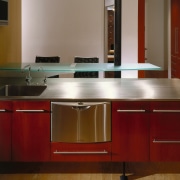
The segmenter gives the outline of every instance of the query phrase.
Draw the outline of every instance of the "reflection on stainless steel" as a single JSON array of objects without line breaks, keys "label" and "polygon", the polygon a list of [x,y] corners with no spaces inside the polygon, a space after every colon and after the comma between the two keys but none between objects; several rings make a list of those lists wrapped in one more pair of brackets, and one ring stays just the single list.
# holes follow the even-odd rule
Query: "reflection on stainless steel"
[{"label": "reflection on stainless steel", "polygon": [[110,103],[104,102],[52,102],[51,105],[52,110],[51,119],[51,141],[56,142],[64,142],[83,143],[102,142],[111,141],[111,107]]},{"label": "reflection on stainless steel", "polygon": [[[88,80],[85,78],[49,78],[47,87],[44,92],[35,98],[40,99],[55,99],[63,101],[95,101],[99,100],[103,101],[120,100],[175,100],[180,100],[180,79],[117,79],[119,78],[114,79],[112,78],[108,79],[92,78],[88,78]],[[5,98],[10,100],[11,96],[5,97],[2,91],[4,84],[20,84],[25,83],[23,78],[0,78],[0,93],[1,99]],[[39,79],[37,78],[33,78],[33,82],[38,83],[43,80],[43,78]],[[29,97],[30,100],[33,97]],[[16,97],[19,98],[24,98],[22,97]]]}]

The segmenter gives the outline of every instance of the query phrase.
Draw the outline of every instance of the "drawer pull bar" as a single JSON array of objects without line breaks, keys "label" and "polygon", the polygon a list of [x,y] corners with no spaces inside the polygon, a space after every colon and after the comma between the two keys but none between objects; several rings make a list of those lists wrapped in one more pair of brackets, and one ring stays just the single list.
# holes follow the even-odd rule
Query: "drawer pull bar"
[{"label": "drawer pull bar", "polygon": [[3,109],[0,109],[0,112],[5,112],[7,110]]},{"label": "drawer pull bar", "polygon": [[108,154],[108,151],[104,150],[105,151],[57,151],[56,149],[56,151],[52,153],[57,154]]},{"label": "drawer pull bar", "polygon": [[153,110],[153,112],[166,112],[164,113],[168,112],[169,114],[169,112],[176,113],[180,113],[180,110]]},{"label": "drawer pull bar", "polygon": [[45,110],[16,110],[16,112],[45,112]]},{"label": "drawer pull bar", "polygon": [[6,110],[4,109],[0,109],[0,112],[6,112]]},{"label": "drawer pull bar", "polygon": [[118,109],[117,112],[145,112],[145,110],[124,110]]},{"label": "drawer pull bar", "polygon": [[154,139],[153,142],[154,143],[180,143],[180,140],[158,140]]}]

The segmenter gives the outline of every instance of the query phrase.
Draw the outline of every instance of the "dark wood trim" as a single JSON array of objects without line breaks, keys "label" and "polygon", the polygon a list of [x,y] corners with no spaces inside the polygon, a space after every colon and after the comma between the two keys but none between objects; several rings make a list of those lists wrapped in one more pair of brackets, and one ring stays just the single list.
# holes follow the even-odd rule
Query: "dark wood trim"
[{"label": "dark wood trim", "polygon": [[[121,0],[115,0],[115,33],[114,31],[115,37],[115,45],[114,49],[115,47],[114,56],[114,65],[116,66],[120,66],[121,64],[121,11],[122,5],[121,7],[122,3]],[[115,78],[120,78],[121,76],[121,72],[115,72],[114,75]]]}]

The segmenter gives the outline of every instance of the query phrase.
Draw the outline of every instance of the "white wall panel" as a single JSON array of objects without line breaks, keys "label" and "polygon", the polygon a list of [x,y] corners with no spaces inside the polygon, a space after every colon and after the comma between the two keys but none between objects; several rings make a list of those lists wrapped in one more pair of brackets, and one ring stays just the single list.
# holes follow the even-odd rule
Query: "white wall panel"
[{"label": "white wall panel", "polygon": [[73,56],[98,56],[102,62],[104,58],[104,0],[37,0],[22,0],[22,62],[34,62],[36,55],[42,56],[46,56],[59,55],[61,58],[61,62],[73,62]]}]

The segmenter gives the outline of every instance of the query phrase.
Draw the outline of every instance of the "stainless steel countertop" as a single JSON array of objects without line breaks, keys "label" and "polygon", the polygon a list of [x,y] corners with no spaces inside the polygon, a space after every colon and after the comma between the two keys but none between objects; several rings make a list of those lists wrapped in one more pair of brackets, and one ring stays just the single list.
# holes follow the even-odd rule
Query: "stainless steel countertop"
[{"label": "stainless steel countertop", "polygon": [[[17,99],[22,100],[26,99],[27,100],[49,100],[70,101],[102,101],[132,100],[149,100],[147,101],[156,100],[175,100],[180,101],[180,79],[125,79],[103,78],[105,79],[81,78],[49,78],[47,81],[47,87],[45,91],[39,96],[0,96],[0,100],[12,100]],[[0,86],[8,84],[25,84],[24,78],[0,78]],[[34,78],[33,81],[36,82],[40,82],[43,80],[39,78]]]}]

